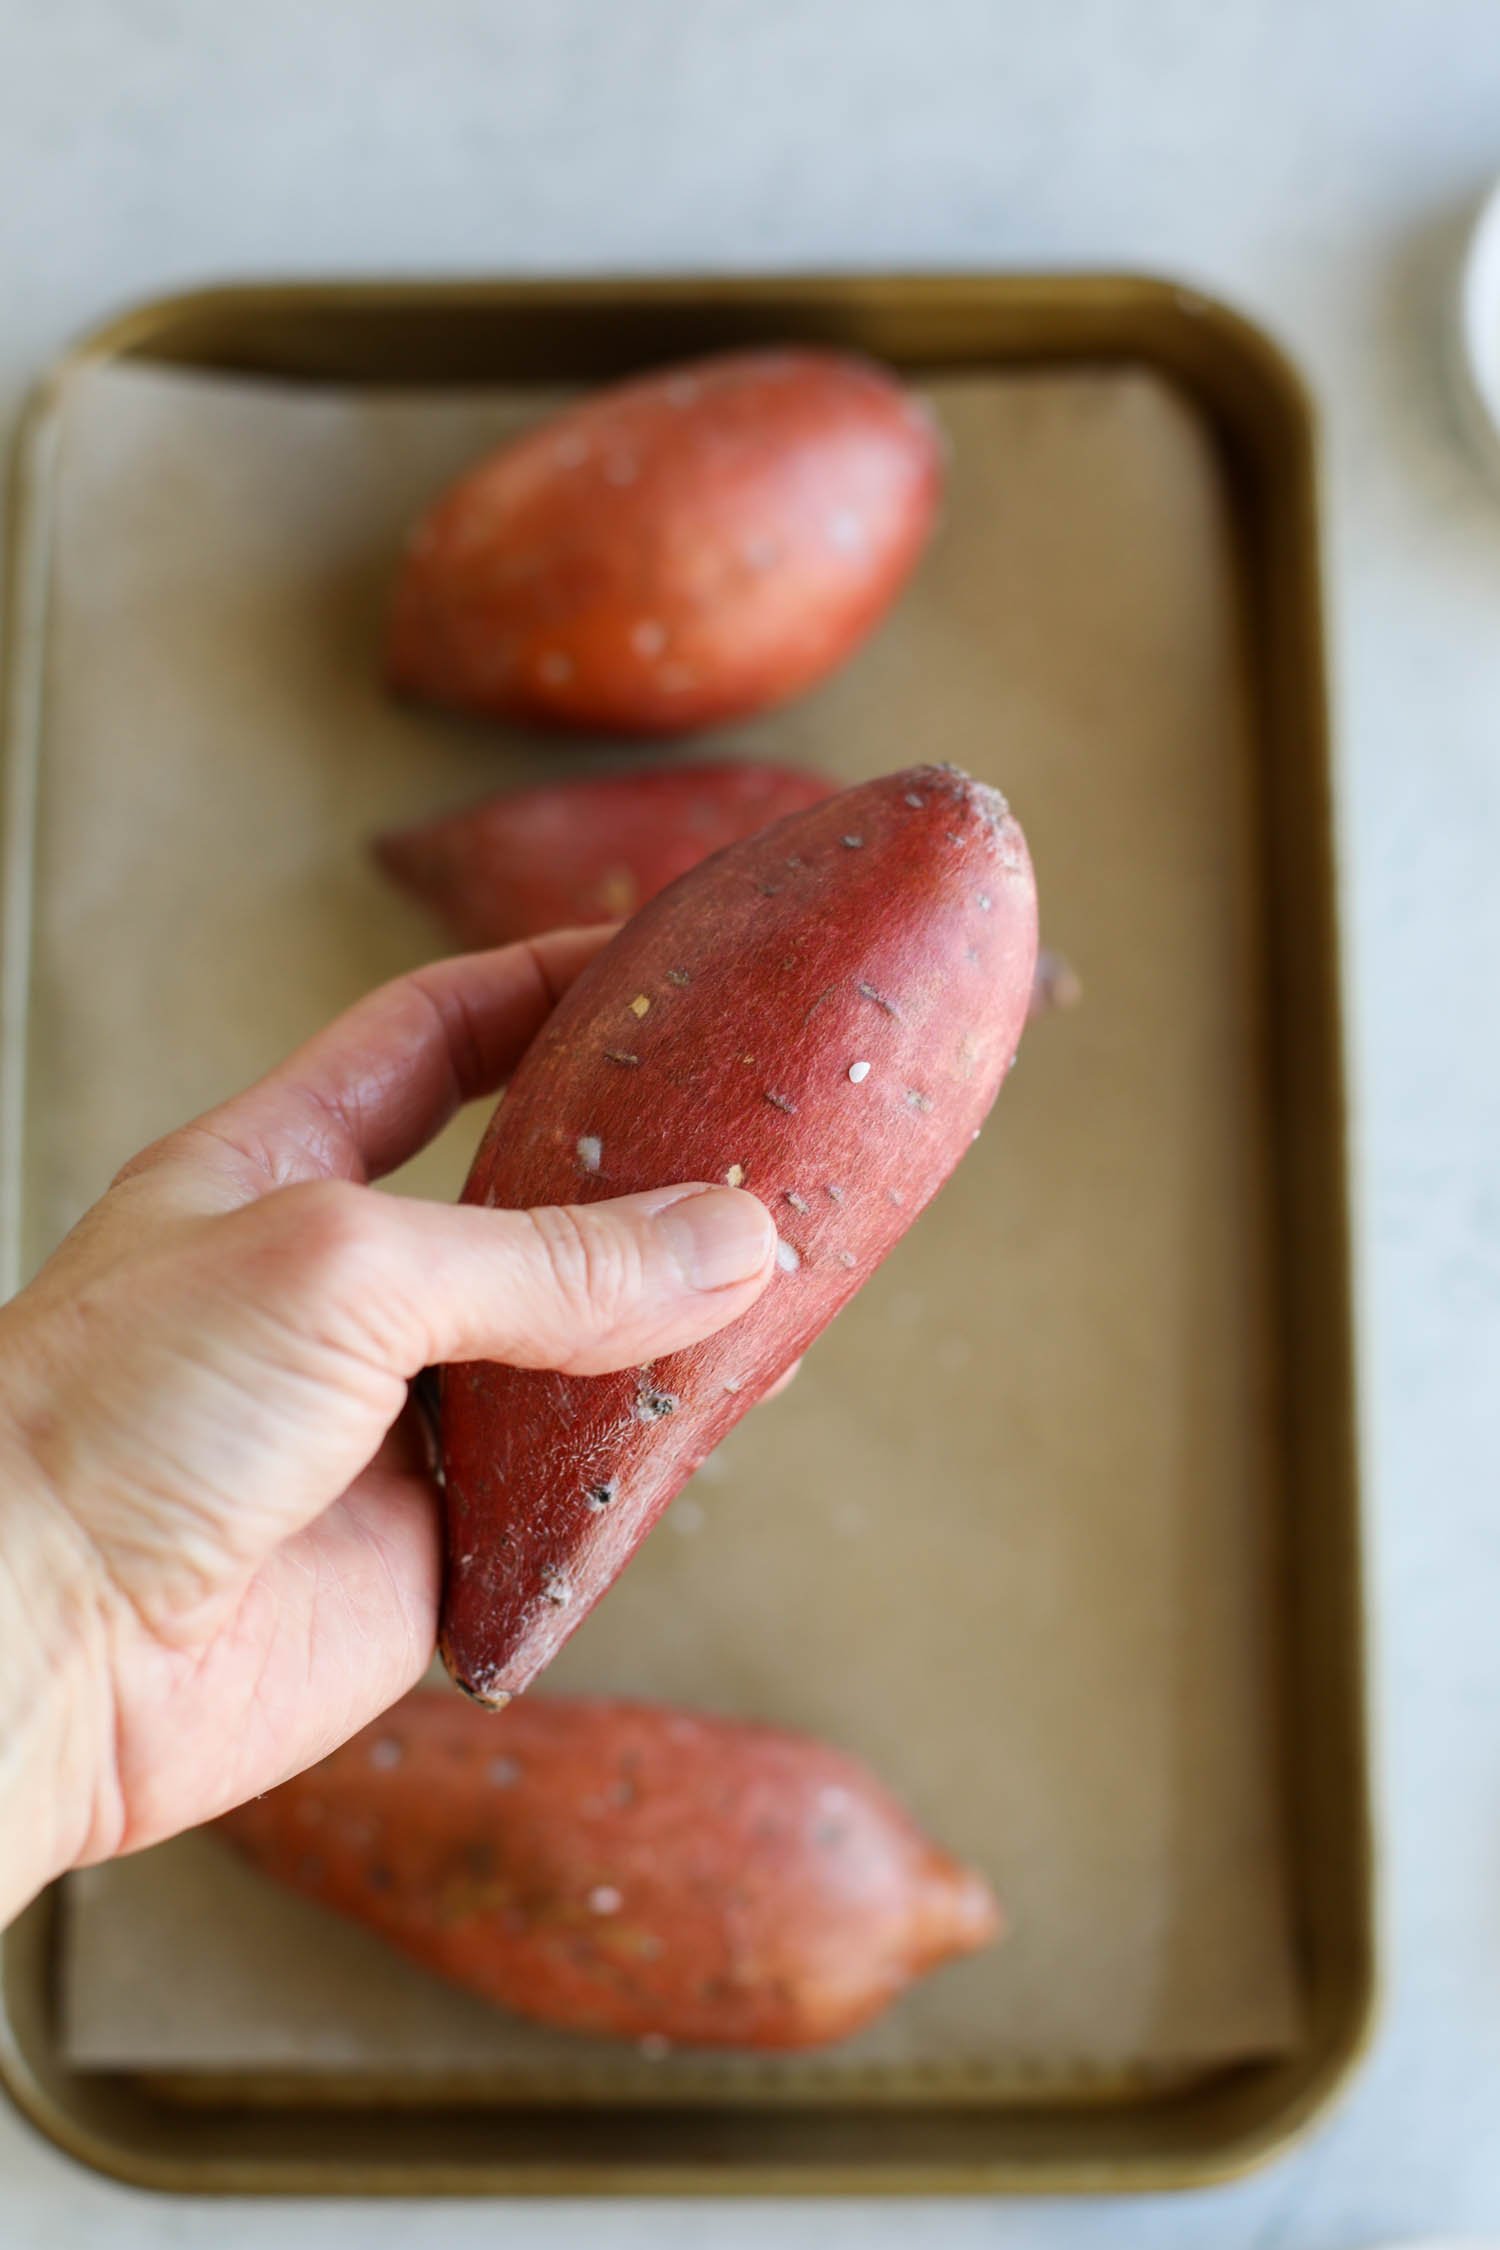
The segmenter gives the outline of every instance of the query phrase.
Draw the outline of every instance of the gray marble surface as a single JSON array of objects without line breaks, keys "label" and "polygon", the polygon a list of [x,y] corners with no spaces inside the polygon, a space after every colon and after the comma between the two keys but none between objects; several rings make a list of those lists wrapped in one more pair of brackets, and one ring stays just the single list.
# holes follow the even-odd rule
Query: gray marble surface
[{"label": "gray marble surface", "polygon": [[113,304],[204,277],[275,273],[933,265],[1124,265],[1172,271],[1231,296],[1276,327],[1306,365],[1326,408],[1364,1214],[1363,1291],[1388,1853],[1389,1990],[1379,2045],[1355,2093],[1301,2151],[1254,2180],[1202,2196],[1132,2205],[524,2206],[208,2206],[137,2197],[79,2174],[0,2110],[0,2240],[18,2250],[59,2243],[308,2250],[358,2235],[368,2250],[429,2239],[599,2250],[901,2245],[1347,2250],[1404,2234],[1500,2232],[1500,1631],[1500,1010],[1500,498],[1467,454],[1449,401],[1442,328],[1462,216],[1500,164],[1500,12],[1492,0],[1130,0],[600,0],[324,0],[61,0],[30,10],[11,0],[0,72],[0,412],[62,341]]}]

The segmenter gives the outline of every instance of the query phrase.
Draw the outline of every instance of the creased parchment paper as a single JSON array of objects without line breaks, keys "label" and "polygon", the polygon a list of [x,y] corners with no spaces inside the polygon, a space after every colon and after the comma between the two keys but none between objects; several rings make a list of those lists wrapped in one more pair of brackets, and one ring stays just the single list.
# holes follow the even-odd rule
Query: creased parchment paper
[{"label": "creased parchment paper", "polygon": [[[1296,2040],[1298,2013],[1277,1805],[1264,1099],[1256,1064],[1251,746],[1224,496],[1210,442],[1191,409],[1152,375],[1129,369],[965,377],[931,386],[955,445],[950,503],[937,543],[888,626],[840,679],[801,704],[712,744],[816,762],[848,778],[945,756],[1006,787],[1033,842],[1047,931],[1080,968],[1085,1006],[1032,1030],[993,1124],[928,1218],[816,1348],[791,1395],[749,1419],[707,1466],[545,1684],[662,1696],[807,1727],[865,1754],[943,1840],[993,1874],[1015,1925],[1007,1945],[939,1975],[838,2056],[771,2067],[786,2091],[980,2093],[1001,2084],[1075,2083],[1266,2053]],[[74,376],[62,424],[48,655],[29,1161],[31,1252],[39,1256],[135,1147],[259,1071],[369,985],[438,949],[431,931],[370,870],[369,831],[517,779],[620,758],[393,708],[375,681],[380,599],[406,523],[443,477],[547,403],[538,395],[358,395],[118,368]],[[87,2064],[494,2073],[520,2089],[721,2090],[767,2074],[733,2059],[651,2061],[530,2031],[430,1982],[361,1933],[269,1888],[202,1835],[74,1880],[65,1927],[65,2047]],[[454,1193],[482,1120],[469,1114],[411,1173],[422,1192]]]}]

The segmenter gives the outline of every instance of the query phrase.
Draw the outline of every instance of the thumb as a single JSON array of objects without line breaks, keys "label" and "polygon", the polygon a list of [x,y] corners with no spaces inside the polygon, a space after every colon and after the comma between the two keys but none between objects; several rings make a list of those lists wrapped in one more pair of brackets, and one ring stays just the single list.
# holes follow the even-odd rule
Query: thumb
[{"label": "thumb", "polygon": [[588,1205],[518,1211],[436,1205],[378,1195],[387,1297],[378,1314],[382,1330],[394,1310],[410,1325],[410,1374],[423,1363],[476,1359],[589,1375],[634,1365],[704,1339],[748,1310],[774,1273],[775,1231],[769,1212],[752,1194],[725,1187],[689,1184]]}]

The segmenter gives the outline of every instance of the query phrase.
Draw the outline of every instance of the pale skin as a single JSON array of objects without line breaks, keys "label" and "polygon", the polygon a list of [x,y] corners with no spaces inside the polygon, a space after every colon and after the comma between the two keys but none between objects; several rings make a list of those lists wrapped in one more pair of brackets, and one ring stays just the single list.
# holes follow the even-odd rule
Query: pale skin
[{"label": "pale skin", "polygon": [[372,1187],[433,1136],[461,1102],[496,1090],[572,979],[611,933],[589,930],[444,962],[376,991],[255,1086],[134,1158],[28,1287],[0,1311],[0,1924],[57,1873],[147,1845],[212,1817],[315,1761],[414,1684],[434,1652],[441,1565],[440,1507],[409,1382],[426,1365],[473,1357],[592,1374],[637,1364],[712,1334],[748,1309],[774,1273],[774,1225],[750,1193],[695,1183],[573,1210],[513,1212],[420,1203]]}]

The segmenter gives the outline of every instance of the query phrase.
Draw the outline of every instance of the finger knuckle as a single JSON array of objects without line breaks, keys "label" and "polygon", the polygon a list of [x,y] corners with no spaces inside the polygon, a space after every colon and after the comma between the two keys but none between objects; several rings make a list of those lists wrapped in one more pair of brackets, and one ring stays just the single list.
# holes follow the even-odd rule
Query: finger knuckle
[{"label": "finger knuckle", "polygon": [[371,1191],[348,1181],[325,1180],[287,1188],[267,1199],[261,1208],[270,1211],[299,1286],[335,1296],[371,1276],[378,1248],[378,1232],[370,1202]]},{"label": "finger knuckle", "polygon": [[565,1206],[532,1210],[526,1216],[541,1245],[560,1317],[570,1324],[585,1323],[591,1331],[608,1330],[623,1319],[640,1294],[644,1266],[639,1247],[625,1228],[605,1224],[589,1213]]},{"label": "finger knuckle", "polygon": [[109,1184],[111,1190],[118,1189],[155,1170],[183,1152],[183,1129],[177,1129],[144,1147],[119,1167]]}]

